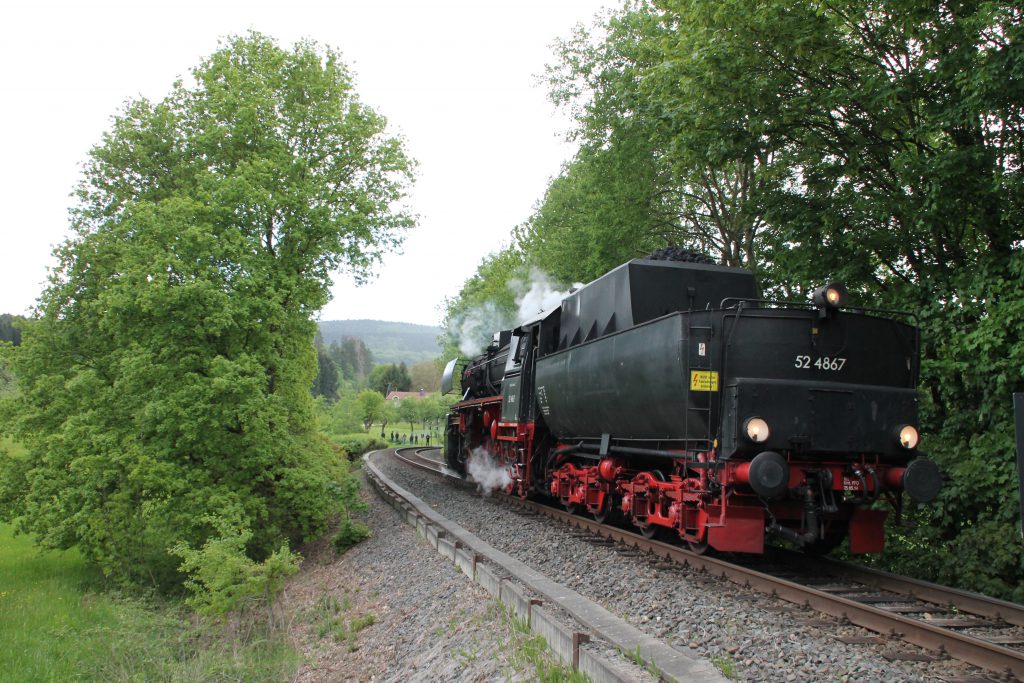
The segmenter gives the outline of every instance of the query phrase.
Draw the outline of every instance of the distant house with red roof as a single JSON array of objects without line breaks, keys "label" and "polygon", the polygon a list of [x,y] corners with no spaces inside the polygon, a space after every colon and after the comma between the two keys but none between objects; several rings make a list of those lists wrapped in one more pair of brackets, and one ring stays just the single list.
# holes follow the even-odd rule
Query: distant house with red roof
[{"label": "distant house with red roof", "polygon": [[401,400],[408,398],[414,398],[418,400],[426,398],[427,392],[422,389],[416,392],[409,392],[391,391],[386,397],[386,401],[390,402],[394,401],[396,404],[401,402]]}]

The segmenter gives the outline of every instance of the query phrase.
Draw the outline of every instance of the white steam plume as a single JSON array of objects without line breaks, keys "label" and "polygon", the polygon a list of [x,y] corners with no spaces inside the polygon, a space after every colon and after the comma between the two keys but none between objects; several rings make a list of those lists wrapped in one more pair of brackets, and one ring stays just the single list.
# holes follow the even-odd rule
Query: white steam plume
[{"label": "white steam plume", "polygon": [[489,301],[460,315],[450,323],[449,331],[456,341],[460,351],[464,358],[471,358],[480,354],[493,338],[494,334],[501,330],[510,328],[514,323],[507,314],[500,310],[494,302]]},{"label": "white steam plume", "polygon": [[472,451],[467,463],[468,473],[477,484],[480,490],[485,496],[496,490],[508,487],[512,482],[511,476],[506,468],[495,461],[486,449],[479,447]]},{"label": "white steam plume", "polygon": [[[558,306],[571,290],[562,290],[546,273],[532,266],[527,279],[516,279],[510,280],[509,285],[516,297],[518,308],[518,319],[521,323]],[[572,287],[579,288],[583,284],[576,283]]]},{"label": "white steam plume", "polygon": [[[452,320],[449,325],[449,331],[464,358],[471,358],[482,353],[497,332],[511,328],[559,305],[572,290],[564,291],[545,273],[533,266],[525,277],[511,279],[507,284],[515,298],[518,311],[514,316],[507,314],[493,301],[488,301],[463,313]],[[575,283],[572,288],[583,287],[581,283]]]}]

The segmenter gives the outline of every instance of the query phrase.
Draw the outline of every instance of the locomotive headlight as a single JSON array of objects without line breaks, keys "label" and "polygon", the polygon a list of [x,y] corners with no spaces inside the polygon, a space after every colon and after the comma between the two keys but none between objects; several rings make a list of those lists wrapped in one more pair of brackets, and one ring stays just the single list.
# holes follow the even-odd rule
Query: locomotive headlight
[{"label": "locomotive headlight", "polygon": [[770,435],[770,430],[767,422],[763,418],[755,417],[747,420],[744,426],[747,437],[752,441],[756,443],[762,443],[768,439]]},{"label": "locomotive headlight", "polygon": [[908,450],[916,448],[919,440],[919,434],[916,428],[910,425],[904,425],[899,432],[899,440],[901,445]]},{"label": "locomotive headlight", "polygon": [[832,309],[840,308],[846,304],[847,294],[846,289],[843,285],[836,283],[830,283],[812,291],[812,301],[817,306]]}]

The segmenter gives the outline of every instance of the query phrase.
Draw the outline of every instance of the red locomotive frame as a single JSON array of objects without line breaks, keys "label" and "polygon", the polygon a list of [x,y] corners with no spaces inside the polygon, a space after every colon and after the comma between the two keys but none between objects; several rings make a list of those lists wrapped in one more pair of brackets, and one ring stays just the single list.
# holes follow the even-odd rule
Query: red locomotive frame
[{"label": "red locomotive frame", "polygon": [[[554,454],[548,492],[569,511],[586,511],[600,521],[617,516],[631,523],[648,538],[659,530],[673,533],[699,553],[710,547],[726,552],[763,553],[767,518],[769,514],[778,522],[800,522],[805,512],[797,501],[780,502],[768,509],[753,492],[742,492],[748,481],[750,462],[727,462],[716,468],[713,452],[692,454],[680,452],[670,476],[659,476],[660,471],[632,469],[624,458],[613,456],[602,457],[596,465],[583,466],[571,461],[559,464],[557,454],[573,446],[556,442],[550,452]],[[511,482],[504,492],[525,498],[536,486],[537,473],[532,470],[535,428],[534,422],[501,422],[501,395],[461,402],[453,406],[451,416],[468,449],[483,448],[510,473]],[[790,461],[788,489],[804,484],[804,469],[820,470],[823,466],[831,471],[832,491],[856,493],[864,500],[885,496],[898,512],[901,507],[902,479],[907,468],[887,465],[877,461],[852,467],[846,462],[825,463]],[[878,553],[884,548],[884,527],[889,511],[872,509],[847,504],[824,521],[836,530],[820,544],[820,551],[830,550],[848,535],[851,553]]]}]

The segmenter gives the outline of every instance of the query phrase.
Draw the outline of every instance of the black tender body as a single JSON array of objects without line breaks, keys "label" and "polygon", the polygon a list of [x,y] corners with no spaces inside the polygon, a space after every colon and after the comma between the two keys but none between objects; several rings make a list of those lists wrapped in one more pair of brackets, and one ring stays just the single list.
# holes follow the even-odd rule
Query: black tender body
[{"label": "black tender body", "polygon": [[[916,391],[918,340],[916,328],[894,320],[844,311],[822,319],[813,307],[769,308],[758,301],[752,275],[746,270],[701,264],[634,260],[562,300],[557,347],[537,355],[536,376],[538,408],[552,434],[563,440],[595,440],[607,434],[616,442],[659,448],[710,450],[717,439],[722,457],[772,447],[813,453],[872,452],[906,458],[895,438],[888,438],[900,425],[916,423]],[[757,414],[777,426],[767,444],[746,444],[739,438],[740,416]]]}]

